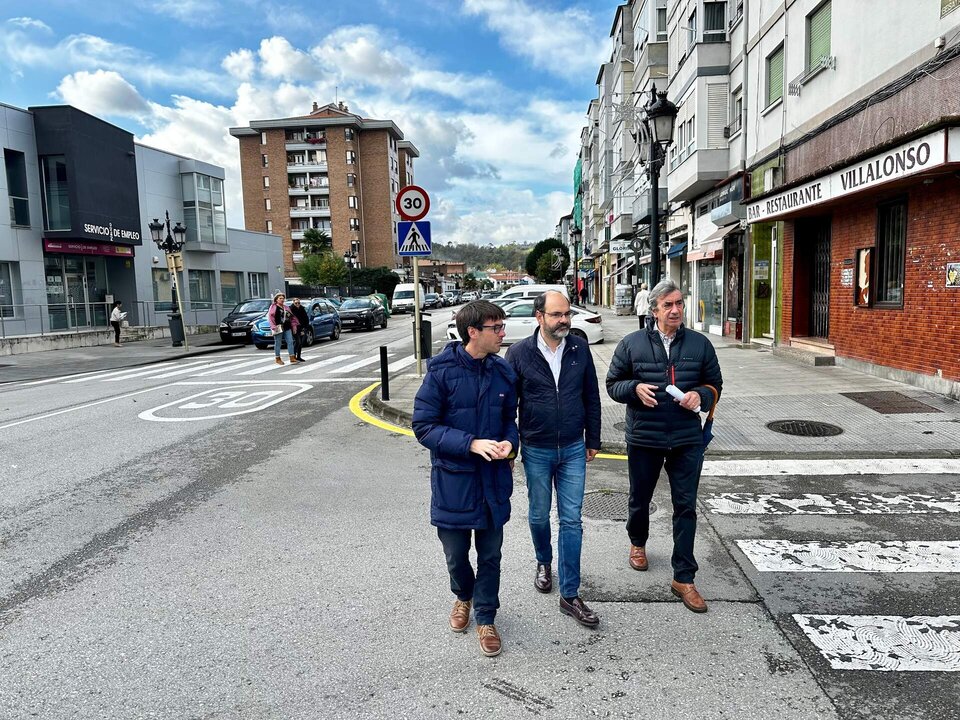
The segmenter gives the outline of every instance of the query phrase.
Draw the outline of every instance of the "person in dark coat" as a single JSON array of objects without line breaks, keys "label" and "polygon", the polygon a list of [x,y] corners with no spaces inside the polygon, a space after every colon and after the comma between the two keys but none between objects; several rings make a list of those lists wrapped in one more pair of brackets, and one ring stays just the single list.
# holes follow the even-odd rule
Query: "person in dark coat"
[{"label": "person in dark coat", "polygon": [[[500,569],[503,528],[510,517],[510,499],[513,490],[512,465],[519,439],[515,418],[517,409],[516,376],[508,363],[497,355],[504,335],[504,311],[488,301],[472,301],[456,314],[457,329],[462,341],[451,342],[428,365],[428,370],[415,397],[412,427],[418,441],[431,451],[431,524],[435,526],[446,557],[451,591],[457,596],[448,622],[451,630],[465,633],[473,606],[481,652],[488,657],[501,654],[502,642],[494,623],[499,603]],[[472,539],[477,553],[477,570],[471,566],[469,555]]]},{"label": "person in dark coat", "polygon": [[290,312],[297,322],[293,327],[294,345],[295,351],[294,355],[297,361],[301,362],[305,362],[302,357],[302,352],[303,342],[306,332],[310,324],[309,316],[305,307],[303,307],[299,298],[294,298],[290,307]]},{"label": "person in dark coat", "polygon": [[599,618],[579,596],[582,537],[581,509],[585,491],[586,463],[591,462],[600,449],[601,409],[596,368],[586,340],[569,334],[572,317],[569,300],[559,291],[547,291],[535,299],[534,310],[539,327],[533,334],[512,346],[505,356],[518,377],[519,426],[529,502],[528,520],[537,563],[533,586],[542,594],[552,591],[552,557],[550,515],[554,486],[556,491],[559,524],[558,545],[559,609],[590,629],[599,625]]},{"label": "person in dark coat", "polygon": [[[654,322],[624,337],[617,346],[606,376],[606,387],[610,397],[626,405],[626,436],[630,489],[627,531],[631,544],[628,564],[635,570],[647,570],[646,544],[649,530],[649,506],[661,469],[665,466],[671,489],[673,516],[672,592],[693,612],[707,612],[707,605],[693,582],[698,567],[694,555],[694,542],[696,527],[696,499],[704,452],[699,412],[708,412],[716,400],[708,385],[714,387],[718,396],[722,389],[722,377],[715,349],[706,337],[682,326],[683,302],[681,290],[671,279],[660,281],[649,293]],[[666,392],[667,385],[674,385],[684,393],[678,401]]]}]

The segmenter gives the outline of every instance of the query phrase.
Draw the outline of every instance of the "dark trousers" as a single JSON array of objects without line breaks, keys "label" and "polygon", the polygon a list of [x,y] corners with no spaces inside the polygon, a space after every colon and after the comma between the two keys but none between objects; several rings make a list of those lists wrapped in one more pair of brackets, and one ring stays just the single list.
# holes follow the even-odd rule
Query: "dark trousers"
[{"label": "dark trousers", "polygon": [[301,356],[303,344],[303,328],[298,328],[294,335],[294,351],[293,356],[297,358],[297,359],[301,359]]},{"label": "dark trousers", "polygon": [[[476,530],[436,528],[443,547],[450,579],[450,590],[462,601],[473,600],[476,623],[480,625],[494,624],[496,612],[499,607],[499,598],[501,551],[503,539],[503,527]],[[468,557],[473,538],[477,555],[477,568],[475,573]]]},{"label": "dark trousers", "polygon": [[638,546],[646,546],[649,534],[649,507],[661,470],[665,466],[670,485],[673,508],[673,531],[674,547],[671,561],[674,578],[678,582],[693,583],[698,566],[694,557],[694,544],[696,528],[696,500],[703,458],[703,448],[695,444],[666,450],[627,445],[630,490],[627,532],[632,544]]},{"label": "dark trousers", "polygon": [[120,343],[121,327],[121,323],[117,321],[112,321],[110,323],[113,327],[115,335],[115,343]]}]

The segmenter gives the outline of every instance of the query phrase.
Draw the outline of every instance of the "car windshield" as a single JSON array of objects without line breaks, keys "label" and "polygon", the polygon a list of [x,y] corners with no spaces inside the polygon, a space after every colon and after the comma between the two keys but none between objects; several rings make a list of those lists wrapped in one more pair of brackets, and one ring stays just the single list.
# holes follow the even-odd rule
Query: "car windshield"
[{"label": "car windshield", "polygon": [[272,303],[270,300],[255,300],[238,304],[231,312],[231,314],[258,312],[263,312],[267,311]]},{"label": "car windshield", "polygon": [[343,302],[340,308],[344,310],[357,309],[364,309],[372,307],[373,303],[367,299],[350,299]]},{"label": "car windshield", "polygon": [[435,293],[427,293],[425,296],[425,298],[430,299],[434,299],[438,297]]},{"label": "car windshield", "polygon": [[394,295],[394,299],[409,299],[414,297],[414,292],[410,290],[405,290],[401,291],[397,291]]}]

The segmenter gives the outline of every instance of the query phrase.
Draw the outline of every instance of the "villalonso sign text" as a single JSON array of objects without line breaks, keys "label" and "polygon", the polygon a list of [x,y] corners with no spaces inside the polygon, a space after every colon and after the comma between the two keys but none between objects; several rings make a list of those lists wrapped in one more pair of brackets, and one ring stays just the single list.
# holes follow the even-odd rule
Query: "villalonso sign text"
[{"label": "villalonso sign text", "polygon": [[903,145],[888,152],[839,171],[801,186],[748,205],[747,218],[750,223],[768,220],[907,176],[946,163],[946,131],[940,131]]}]

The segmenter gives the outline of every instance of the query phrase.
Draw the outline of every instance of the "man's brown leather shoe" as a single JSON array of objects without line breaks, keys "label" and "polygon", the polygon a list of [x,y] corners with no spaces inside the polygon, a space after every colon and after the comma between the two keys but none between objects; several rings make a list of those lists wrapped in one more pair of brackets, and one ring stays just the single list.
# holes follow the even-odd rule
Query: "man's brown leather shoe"
[{"label": "man's brown leather shoe", "polygon": [[488,657],[493,657],[499,655],[502,650],[502,646],[500,637],[494,625],[477,625],[477,633],[481,652]]},{"label": "man's brown leather shoe", "polygon": [[629,564],[634,570],[641,571],[646,571],[648,568],[648,563],[644,546],[640,546],[630,545]]},{"label": "man's brown leather shoe", "polygon": [[454,632],[464,633],[469,625],[472,601],[462,601],[458,599],[455,602],[449,618],[450,629]]},{"label": "man's brown leather shoe", "polygon": [[538,564],[534,583],[535,589],[541,593],[549,593],[552,589],[552,573],[550,564]]},{"label": "man's brown leather shoe", "polygon": [[705,601],[698,591],[693,583],[682,583],[672,580],[671,590],[674,595],[680,598],[685,606],[690,610],[696,613],[705,613],[708,609]]},{"label": "man's brown leather shoe", "polygon": [[561,613],[571,616],[582,625],[589,628],[595,628],[599,623],[599,617],[584,603],[580,597],[576,597],[569,601],[561,597],[559,603]]}]

